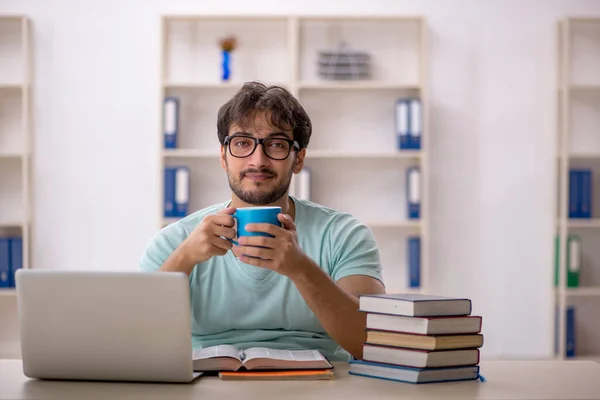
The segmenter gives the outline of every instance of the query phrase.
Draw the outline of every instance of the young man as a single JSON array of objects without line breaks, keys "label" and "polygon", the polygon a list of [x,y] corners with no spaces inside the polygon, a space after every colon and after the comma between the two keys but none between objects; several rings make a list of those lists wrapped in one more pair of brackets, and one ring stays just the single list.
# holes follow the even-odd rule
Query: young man
[{"label": "young man", "polygon": [[[153,237],[141,260],[140,269],[144,271],[179,271],[189,275],[191,295],[193,347],[197,348],[229,343],[243,349],[254,346],[282,349],[317,349],[332,360],[348,360],[350,355],[362,359],[362,348],[365,338],[365,315],[358,311],[358,294],[384,293],[378,249],[374,237],[368,227],[351,216],[317,204],[287,196],[291,178],[302,170],[312,129],[311,121],[299,102],[286,90],[253,82],[245,84],[239,92],[219,110],[217,128],[221,149],[220,162],[227,175],[232,192],[231,200],[198,211],[164,228]],[[237,207],[280,206],[282,211],[278,218],[283,227],[267,224],[246,225],[246,229],[266,232],[275,237],[241,237],[235,247],[226,238],[235,238],[233,214]]]}]

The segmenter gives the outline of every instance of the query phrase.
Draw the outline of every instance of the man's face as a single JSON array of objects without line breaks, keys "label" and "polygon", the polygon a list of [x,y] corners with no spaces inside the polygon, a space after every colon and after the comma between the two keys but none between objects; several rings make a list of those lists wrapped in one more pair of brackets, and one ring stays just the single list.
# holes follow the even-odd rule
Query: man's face
[{"label": "man's face", "polygon": [[[297,153],[296,149],[292,149],[288,157],[283,160],[273,160],[266,155],[262,144],[259,144],[255,150],[250,156],[243,158],[235,158],[230,152],[228,147],[221,147],[221,165],[227,173],[230,187],[237,197],[244,202],[253,205],[261,205],[272,204],[287,193],[293,173],[298,173],[302,170],[305,151],[304,149]],[[270,125],[264,114],[258,114],[243,128],[234,122],[231,126],[227,135],[242,135],[263,138],[271,137],[275,138],[294,139],[291,130],[283,131]]]}]

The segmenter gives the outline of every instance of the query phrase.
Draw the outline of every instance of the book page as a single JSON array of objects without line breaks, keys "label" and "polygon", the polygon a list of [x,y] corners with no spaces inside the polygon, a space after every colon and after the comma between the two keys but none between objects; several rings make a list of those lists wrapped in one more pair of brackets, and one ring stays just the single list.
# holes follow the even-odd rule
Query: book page
[{"label": "book page", "polygon": [[263,358],[290,361],[309,361],[324,360],[324,358],[320,352],[316,350],[282,350],[263,348],[252,348],[246,350],[244,361],[259,358]]},{"label": "book page", "polygon": [[235,346],[227,345],[219,345],[206,348],[194,350],[193,353],[193,360],[204,359],[222,357],[229,357],[237,359],[241,361],[239,357],[239,350]]}]

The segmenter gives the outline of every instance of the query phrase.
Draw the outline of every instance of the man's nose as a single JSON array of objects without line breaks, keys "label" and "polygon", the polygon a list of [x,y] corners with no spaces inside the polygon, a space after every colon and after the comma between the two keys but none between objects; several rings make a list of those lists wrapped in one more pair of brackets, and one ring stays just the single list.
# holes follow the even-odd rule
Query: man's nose
[{"label": "man's nose", "polygon": [[265,155],[263,144],[258,144],[255,150],[249,157],[249,163],[254,166],[259,167],[265,166],[269,164],[270,163],[269,158]]}]

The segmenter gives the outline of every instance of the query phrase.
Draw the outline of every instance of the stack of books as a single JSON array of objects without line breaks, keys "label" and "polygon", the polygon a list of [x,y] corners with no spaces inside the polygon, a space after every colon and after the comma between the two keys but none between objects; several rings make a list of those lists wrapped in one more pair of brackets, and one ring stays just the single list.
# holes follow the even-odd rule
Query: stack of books
[{"label": "stack of books", "polygon": [[412,383],[427,383],[483,379],[479,373],[480,349],[483,344],[483,337],[481,333],[482,317],[471,315],[472,309],[471,299],[446,297],[418,294],[387,294],[383,295],[360,295],[360,311],[365,312],[367,337],[363,347],[363,360],[350,360],[349,374]]}]

